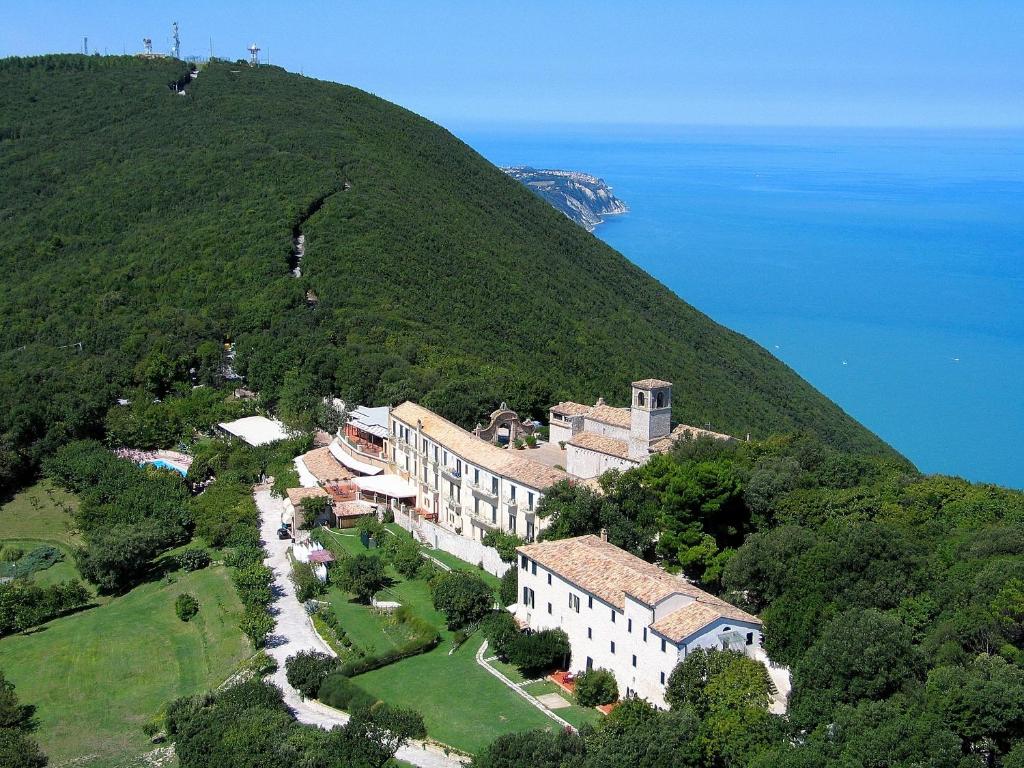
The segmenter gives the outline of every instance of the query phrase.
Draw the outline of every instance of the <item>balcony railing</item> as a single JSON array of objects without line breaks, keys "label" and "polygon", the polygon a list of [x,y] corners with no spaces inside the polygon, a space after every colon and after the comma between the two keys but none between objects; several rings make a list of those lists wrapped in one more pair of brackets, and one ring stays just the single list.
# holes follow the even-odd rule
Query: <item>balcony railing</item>
[{"label": "balcony railing", "polygon": [[462,476],[462,471],[454,467],[445,465],[441,469],[442,473],[447,477],[453,480],[461,480]]},{"label": "balcony railing", "polygon": [[492,501],[496,503],[498,499],[498,493],[488,486],[471,482],[470,487],[474,494],[481,498],[484,498]]},{"label": "balcony railing", "polygon": [[503,500],[507,507],[512,508],[517,508],[519,504],[518,500],[513,497],[505,496]]}]

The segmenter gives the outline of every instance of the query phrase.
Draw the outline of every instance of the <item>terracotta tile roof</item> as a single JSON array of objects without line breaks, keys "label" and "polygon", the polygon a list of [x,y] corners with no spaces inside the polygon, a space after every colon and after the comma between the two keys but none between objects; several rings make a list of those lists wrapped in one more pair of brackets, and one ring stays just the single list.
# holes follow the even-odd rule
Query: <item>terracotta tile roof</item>
[{"label": "terracotta tile roof", "polygon": [[286,492],[290,502],[293,506],[297,506],[303,501],[308,498],[319,497],[325,497],[329,495],[324,489],[318,486],[313,488],[289,488]]},{"label": "terracotta tile roof", "polygon": [[654,442],[650,446],[652,451],[660,453],[664,453],[671,449],[676,442],[682,439],[695,439],[701,437],[707,437],[720,440],[735,440],[732,436],[726,434],[687,425],[680,424],[676,426],[669,435]]},{"label": "terracotta tile roof", "polygon": [[580,587],[621,609],[625,604],[624,596],[626,592],[648,605],[652,605],[673,594],[687,594],[695,597],[703,592],[679,577],[667,573],[657,566],[647,562],[593,535],[537,543],[517,548],[520,552]]},{"label": "terracotta tile roof", "polygon": [[590,412],[584,415],[586,418],[591,419],[614,426],[628,429],[631,425],[631,409],[609,406],[602,403],[591,408]]},{"label": "terracotta tile roof", "polygon": [[529,487],[542,491],[554,484],[569,477],[565,472],[528,458],[520,452],[501,448],[474,436],[469,432],[429,410],[408,400],[392,410],[392,415],[414,429],[419,421],[422,425],[423,434],[465,460],[500,476],[508,478]]},{"label": "terracotta tile roof", "polygon": [[588,432],[582,432],[568,439],[568,444],[579,448],[598,452],[624,459],[629,459],[629,450],[628,443],[624,440]]},{"label": "terracotta tile roof", "polygon": [[373,506],[366,502],[362,501],[347,501],[349,502],[334,503],[333,508],[334,515],[338,518],[360,517],[372,514],[374,514]]},{"label": "terracotta tile roof", "polygon": [[652,629],[674,642],[680,642],[718,619],[723,618],[761,625],[760,619],[713,596],[709,595],[704,599],[699,599],[674,611],[651,624]]},{"label": "terracotta tile roof", "polygon": [[632,383],[632,387],[644,389],[650,389],[667,387],[671,387],[672,383],[667,381],[651,378],[636,381]]},{"label": "terracotta tile roof", "polygon": [[315,449],[305,454],[300,457],[307,468],[320,483],[328,484],[351,478],[353,474],[333,457],[328,446]]},{"label": "terracotta tile roof", "polygon": [[757,618],[679,578],[593,535],[520,546],[518,551],[581,588],[620,609],[624,609],[626,593],[651,607],[668,597],[679,594],[691,597],[695,601],[674,611],[653,624],[652,628],[676,642],[720,617],[761,624]]},{"label": "terracotta tile roof", "polygon": [[587,405],[571,401],[563,401],[550,408],[551,412],[557,413],[570,416],[583,415],[587,414],[594,406]]}]

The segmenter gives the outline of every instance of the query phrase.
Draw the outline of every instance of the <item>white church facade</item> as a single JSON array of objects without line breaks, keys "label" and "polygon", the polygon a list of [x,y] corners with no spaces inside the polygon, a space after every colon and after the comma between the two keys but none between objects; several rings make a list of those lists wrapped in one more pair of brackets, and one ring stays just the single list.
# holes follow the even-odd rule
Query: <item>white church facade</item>
[{"label": "white church facade", "polygon": [[672,383],[657,379],[645,379],[633,382],[630,407],[612,407],[600,399],[592,406],[570,401],[558,403],[549,410],[550,441],[564,446],[566,453],[565,469],[569,475],[582,479],[596,478],[610,469],[627,470],[643,464],[652,454],[668,451],[677,440],[687,437],[709,437],[726,440],[733,439],[728,435],[686,425],[679,425],[673,429],[671,422],[672,402]]}]

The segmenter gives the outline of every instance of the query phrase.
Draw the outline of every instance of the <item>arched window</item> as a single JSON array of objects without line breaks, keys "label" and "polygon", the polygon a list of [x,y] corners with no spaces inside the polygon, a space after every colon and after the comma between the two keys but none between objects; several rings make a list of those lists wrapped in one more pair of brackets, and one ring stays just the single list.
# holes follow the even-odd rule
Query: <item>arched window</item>
[{"label": "arched window", "polygon": [[637,393],[637,405],[642,407],[645,403],[645,396],[642,391]]},{"label": "arched window", "polygon": [[656,395],[656,408],[662,408],[664,404],[664,397],[663,393],[659,392]]}]

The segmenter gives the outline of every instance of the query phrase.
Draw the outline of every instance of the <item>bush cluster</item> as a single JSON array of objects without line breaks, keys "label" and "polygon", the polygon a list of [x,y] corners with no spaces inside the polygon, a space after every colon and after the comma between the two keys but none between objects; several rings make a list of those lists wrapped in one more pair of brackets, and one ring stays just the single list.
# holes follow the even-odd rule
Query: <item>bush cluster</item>
[{"label": "bush cluster", "polygon": [[0,636],[22,631],[69,611],[87,604],[91,597],[89,592],[81,582],[71,581],[43,587],[20,580],[0,584]]},{"label": "bush cluster", "polygon": [[327,585],[318,578],[310,564],[297,561],[292,561],[291,578],[296,588],[296,596],[299,601],[304,603],[322,595],[327,591]]},{"label": "bush cluster", "polygon": [[184,622],[188,622],[198,614],[199,608],[199,602],[193,595],[186,593],[182,593],[176,598],[175,605],[175,612],[179,619]]},{"label": "bush cluster", "polygon": [[583,672],[575,678],[574,694],[577,701],[581,706],[591,707],[614,703],[618,698],[619,694],[616,679],[611,671],[601,668],[596,668]]},{"label": "bush cluster", "polygon": [[340,661],[335,657],[327,654],[314,651],[302,651],[297,654],[287,657],[285,664],[288,683],[297,690],[305,698],[316,698],[323,680],[338,668]]},{"label": "bush cluster", "polygon": [[494,602],[494,596],[489,586],[477,574],[467,571],[453,571],[440,574],[431,581],[434,607],[445,614],[448,628],[452,630],[468,626],[482,619],[492,609]]},{"label": "bush cluster", "polygon": [[510,563],[516,559],[516,548],[526,542],[514,534],[495,530],[487,532],[481,542],[486,546],[492,547],[496,549],[503,562]]},{"label": "bush cluster", "polygon": [[210,564],[211,560],[209,553],[205,549],[199,548],[191,548],[181,551],[175,558],[176,565],[182,570],[189,572],[199,570],[206,567]]},{"label": "bush cluster", "polygon": [[26,553],[15,547],[4,547],[3,552],[5,562],[0,567],[0,576],[14,578],[24,578],[36,572],[44,570],[63,560],[64,556],[61,550],[51,545],[41,545]]},{"label": "bush cluster", "polygon": [[343,672],[336,671],[327,675],[321,682],[318,688],[318,699],[329,706],[353,713],[370,710],[378,701],[375,697],[369,694],[351,680],[349,676]]}]

